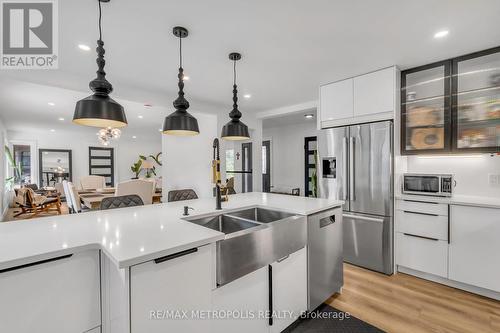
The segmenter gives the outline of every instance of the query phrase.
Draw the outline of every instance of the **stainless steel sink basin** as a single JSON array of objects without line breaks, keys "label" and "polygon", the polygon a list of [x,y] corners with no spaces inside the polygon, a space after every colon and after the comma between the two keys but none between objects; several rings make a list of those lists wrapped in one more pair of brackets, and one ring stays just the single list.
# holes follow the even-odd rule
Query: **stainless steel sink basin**
[{"label": "stainless steel sink basin", "polygon": [[190,222],[227,234],[235,233],[236,232],[258,226],[260,225],[257,223],[251,222],[243,219],[237,218],[223,214],[215,216],[211,216],[198,219],[189,220]]},{"label": "stainless steel sink basin", "polygon": [[295,215],[295,214],[279,211],[261,208],[252,208],[228,213],[228,215],[239,217],[255,221],[262,223],[269,223],[284,219]]},{"label": "stainless steel sink basin", "polygon": [[185,219],[188,221],[226,234],[225,239],[216,242],[216,257],[217,285],[222,286],[236,279],[272,263],[306,246],[307,224],[307,217],[258,207],[256,208],[248,208],[236,211],[196,218],[196,217]]}]

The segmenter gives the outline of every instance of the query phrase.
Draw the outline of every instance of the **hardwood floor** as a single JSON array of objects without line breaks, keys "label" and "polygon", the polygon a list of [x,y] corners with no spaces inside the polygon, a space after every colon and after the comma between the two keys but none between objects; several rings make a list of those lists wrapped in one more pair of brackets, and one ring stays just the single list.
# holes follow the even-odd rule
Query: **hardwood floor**
[{"label": "hardwood floor", "polygon": [[[26,219],[31,215],[29,214],[21,215],[18,217],[14,217],[15,214],[21,210],[17,208],[9,208],[4,218],[3,222],[13,221],[18,220],[22,220]],[[67,205],[64,201],[61,205],[61,211],[62,215],[69,214],[69,210]],[[43,212],[38,215],[38,217],[52,216],[56,216],[58,214],[55,212],[51,212],[47,213]]]},{"label": "hardwood floor", "polygon": [[432,332],[443,333],[500,333],[500,302],[470,293],[401,273],[391,276],[387,276],[344,263],[344,287],[341,295],[335,295],[326,302],[339,310],[351,313],[354,316],[387,332],[404,333],[428,333]]}]

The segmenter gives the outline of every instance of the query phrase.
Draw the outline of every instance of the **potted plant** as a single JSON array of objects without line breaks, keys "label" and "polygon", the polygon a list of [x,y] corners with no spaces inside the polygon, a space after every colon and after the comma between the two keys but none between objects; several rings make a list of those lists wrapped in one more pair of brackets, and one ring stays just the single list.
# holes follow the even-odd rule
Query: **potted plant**
[{"label": "potted plant", "polygon": [[[131,166],[131,170],[135,175],[135,177],[131,179],[138,179],[142,170],[146,170],[145,178],[151,178],[153,175],[156,176],[156,168],[153,163],[153,161],[158,165],[162,166],[160,159],[162,152],[157,153],[159,154],[154,155],[150,155],[147,157],[143,155],[139,155],[139,160]],[[152,161],[148,160],[148,157],[152,159]]]}]

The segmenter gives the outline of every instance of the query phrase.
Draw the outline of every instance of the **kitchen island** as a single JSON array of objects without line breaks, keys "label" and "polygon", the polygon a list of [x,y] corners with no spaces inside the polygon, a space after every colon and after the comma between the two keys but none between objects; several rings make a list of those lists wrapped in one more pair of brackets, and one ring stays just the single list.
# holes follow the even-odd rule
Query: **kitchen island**
[{"label": "kitchen island", "polygon": [[[27,221],[0,223],[0,331],[23,332],[152,332],[170,329],[196,332],[203,330],[229,331],[236,326],[255,332],[255,327],[260,325],[259,331],[268,331],[277,326],[270,317],[259,320],[213,320],[205,318],[165,318],[164,311],[197,309],[208,313],[215,309],[241,310],[255,300],[255,311],[269,311],[270,300],[268,274],[269,264],[223,286],[218,286],[216,282],[217,242],[224,240],[227,234],[184,220],[183,206],[192,207],[191,217],[215,214],[215,199],[198,199],[186,201],[64,216],[40,218]],[[229,202],[223,203],[223,213],[247,208],[258,207],[283,211],[307,218],[329,211],[337,211],[337,221],[341,223],[341,201],[305,198],[263,193],[246,193],[231,196]],[[296,268],[307,279],[307,255],[305,246],[300,253],[290,254],[289,259],[276,263],[277,277],[288,283],[301,280],[295,276],[285,276]],[[288,262],[295,263],[290,272],[281,275],[278,264]],[[273,290],[275,307],[281,303],[280,293],[288,294],[284,291]],[[301,311],[307,305],[301,296]],[[337,232],[341,249],[341,228]],[[307,293],[307,285],[302,285],[300,289]],[[28,318],[20,315],[27,312],[31,314]],[[279,324],[281,319],[274,320]]]}]

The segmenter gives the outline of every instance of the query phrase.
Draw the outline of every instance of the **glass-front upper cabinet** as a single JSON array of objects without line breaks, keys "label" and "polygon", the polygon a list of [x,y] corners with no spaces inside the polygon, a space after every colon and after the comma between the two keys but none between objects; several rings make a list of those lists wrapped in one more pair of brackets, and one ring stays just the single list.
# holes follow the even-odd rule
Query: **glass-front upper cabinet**
[{"label": "glass-front upper cabinet", "polygon": [[401,89],[401,110],[402,114],[401,121],[401,150],[403,154],[442,153],[450,150],[450,140],[448,140],[451,130],[451,107],[450,85],[451,61],[446,61],[412,69],[402,72]]},{"label": "glass-front upper cabinet", "polygon": [[401,151],[402,155],[483,152],[500,152],[500,47],[495,48],[420,67],[407,70],[401,72]]},{"label": "glass-front upper cabinet", "polygon": [[500,48],[481,52],[453,59],[452,94],[453,126],[453,133],[452,142],[454,150],[468,152],[500,152]]}]

